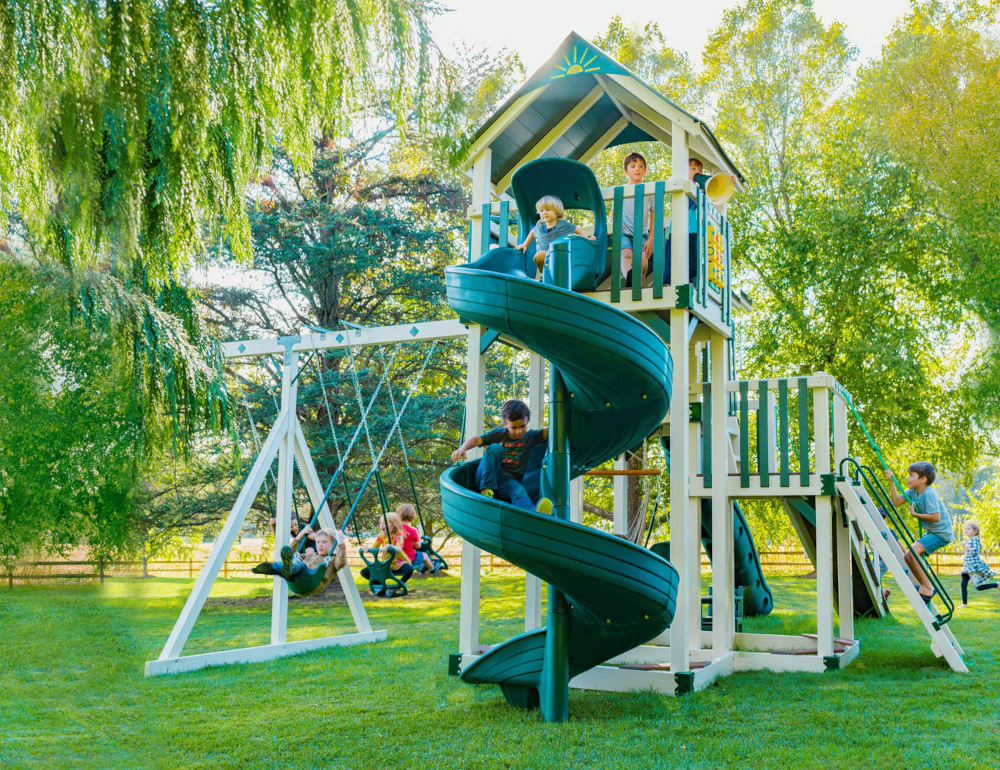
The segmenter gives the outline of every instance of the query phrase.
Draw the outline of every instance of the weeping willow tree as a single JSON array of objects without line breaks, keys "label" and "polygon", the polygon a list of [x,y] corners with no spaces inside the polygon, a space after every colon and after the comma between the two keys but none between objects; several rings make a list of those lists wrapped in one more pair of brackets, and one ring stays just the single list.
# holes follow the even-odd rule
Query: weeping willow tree
[{"label": "weeping willow tree", "polygon": [[155,283],[166,282],[201,252],[205,237],[227,239],[233,252],[248,259],[252,249],[244,196],[247,184],[268,160],[277,136],[297,166],[309,167],[315,134],[323,130],[335,137],[346,129],[346,120],[387,73],[392,87],[384,91],[400,114],[433,92],[426,6],[419,0],[297,1],[95,0],[6,0],[0,11],[0,209],[7,213],[16,204],[26,225],[33,252],[72,268],[142,264],[144,278]]},{"label": "weeping willow tree", "polygon": [[[117,378],[116,427],[138,454],[171,439],[185,445],[198,427],[218,422],[227,412],[210,338],[204,334],[197,315],[197,296],[188,286],[189,269],[207,259],[206,244],[221,243],[239,262],[250,263],[253,249],[245,197],[248,184],[270,166],[273,147],[279,146],[295,166],[308,171],[317,135],[335,146],[373,93],[400,118],[445,105],[449,74],[436,57],[426,24],[433,9],[423,0],[218,0],[0,0],[0,258],[35,277],[0,285],[0,306],[24,307],[31,301],[16,286],[44,285],[47,303],[63,303],[58,325],[41,312],[31,314],[43,325],[17,339],[27,359],[47,360],[60,344],[78,344],[77,331],[108,354],[86,358]],[[0,466],[0,478],[15,478],[21,468],[46,461],[41,444],[37,457],[0,434],[0,444],[20,448]],[[38,376],[27,382],[43,405],[71,387],[63,376]],[[0,527],[5,541],[24,503],[6,494],[14,487],[0,482]],[[100,539],[100,533],[69,527],[60,542]],[[107,472],[100,453],[75,453],[98,474]],[[19,541],[30,545],[34,535],[25,531]],[[0,382],[0,403],[10,395]]]}]

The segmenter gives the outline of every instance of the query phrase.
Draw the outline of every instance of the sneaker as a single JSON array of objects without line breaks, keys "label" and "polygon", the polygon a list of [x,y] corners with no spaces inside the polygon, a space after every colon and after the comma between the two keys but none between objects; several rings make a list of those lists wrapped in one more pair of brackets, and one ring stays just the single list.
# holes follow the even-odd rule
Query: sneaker
[{"label": "sneaker", "polygon": [[889,589],[883,589],[883,595],[886,600],[890,596],[891,592]]},{"label": "sneaker", "polygon": [[378,597],[384,597],[388,594],[387,593],[385,589],[380,589],[374,594]]},{"label": "sneaker", "polygon": [[553,511],[553,503],[549,498],[543,497],[538,502],[535,508],[536,511],[545,515],[551,515]]},{"label": "sneaker", "polygon": [[495,491],[491,489],[484,489],[480,491],[480,494],[486,497],[493,499],[495,496]]},{"label": "sneaker", "polygon": [[293,552],[290,546],[283,546],[280,553],[282,565],[281,573],[282,577],[287,578],[291,577],[292,571]]},{"label": "sneaker", "polygon": [[387,589],[384,594],[387,598],[391,598],[395,596],[396,592],[397,589]]},{"label": "sneaker", "polygon": [[261,563],[254,566],[251,570],[252,573],[262,575],[272,575],[276,573],[271,563]]}]

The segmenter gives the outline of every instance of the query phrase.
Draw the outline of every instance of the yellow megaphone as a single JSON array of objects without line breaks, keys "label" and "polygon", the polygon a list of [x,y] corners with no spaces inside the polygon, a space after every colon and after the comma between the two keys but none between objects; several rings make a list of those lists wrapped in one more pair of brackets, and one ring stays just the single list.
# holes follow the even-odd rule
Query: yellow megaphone
[{"label": "yellow megaphone", "polygon": [[713,175],[699,174],[694,174],[694,181],[704,189],[708,198],[716,207],[725,204],[733,194],[736,189],[731,176],[725,173],[718,173]]}]

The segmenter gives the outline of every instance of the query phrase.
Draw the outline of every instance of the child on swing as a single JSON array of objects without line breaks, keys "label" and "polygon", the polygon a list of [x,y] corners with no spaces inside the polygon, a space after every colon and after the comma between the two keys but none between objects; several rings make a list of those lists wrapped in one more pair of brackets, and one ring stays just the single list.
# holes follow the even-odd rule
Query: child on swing
[{"label": "child on swing", "polygon": [[[282,548],[280,554],[280,560],[272,562],[262,562],[251,569],[254,574],[277,575],[290,582],[315,574],[320,569],[336,572],[346,564],[346,551],[342,534],[333,529],[325,528],[314,532],[311,526],[306,526],[294,537],[289,545]],[[310,548],[300,554],[297,549],[302,540],[311,536],[315,543],[315,549]]]},{"label": "child on swing", "polygon": [[[387,558],[389,545],[395,547],[395,552],[390,568],[392,572],[404,585],[413,574],[413,567],[404,549],[405,534],[400,516],[395,512],[391,512],[384,515],[379,521],[380,532],[372,547],[379,548],[378,557],[380,561]],[[392,598],[397,592],[396,588],[382,588],[376,594],[376,596]],[[366,567],[361,570],[361,576],[370,580],[370,569]]]},{"label": "child on swing", "polygon": [[437,568],[427,554],[416,549],[423,539],[414,525],[417,518],[416,508],[410,503],[402,503],[397,507],[396,512],[401,520],[406,539],[404,545],[404,549],[415,571],[422,574],[429,572],[435,575]]}]

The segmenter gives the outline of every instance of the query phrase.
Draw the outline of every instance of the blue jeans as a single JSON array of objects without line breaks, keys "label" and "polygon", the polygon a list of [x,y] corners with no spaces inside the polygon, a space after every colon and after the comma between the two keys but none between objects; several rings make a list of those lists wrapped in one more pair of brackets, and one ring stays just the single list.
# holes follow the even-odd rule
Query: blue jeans
[{"label": "blue jeans", "polygon": [[534,510],[535,504],[527,493],[520,480],[502,470],[503,448],[502,444],[491,444],[486,450],[476,472],[476,482],[480,490],[489,489],[494,491],[497,499],[508,501],[517,507],[529,510]]},{"label": "blue jeans", "polygon": [[[289,578],[296,578],[314,574],[315,571],[309,568],[300,554],[296,552],[293,556]],[[276,560],[272,564],[276,574],[280,574],[284,565],[280,560]]]}]

